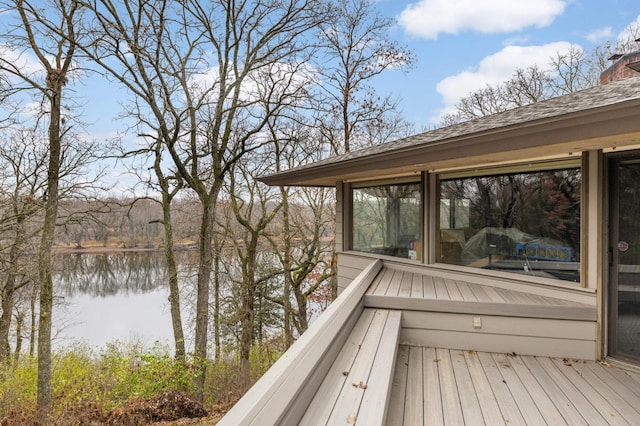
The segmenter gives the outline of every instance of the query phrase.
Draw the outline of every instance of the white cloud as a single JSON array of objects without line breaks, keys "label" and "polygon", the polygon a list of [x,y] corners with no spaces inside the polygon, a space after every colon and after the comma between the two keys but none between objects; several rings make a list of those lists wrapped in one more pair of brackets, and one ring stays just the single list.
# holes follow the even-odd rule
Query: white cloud
[{"label": "white cloud", "polygon": [[530,38],[529,36],[522,35],[519,35],[505,39],[502,43],[503,46],[522,45],[524,45],[529,42]]},{"label": "white cloud", "polygon": [[474,31],[482,33],[505,33],[514,32],[530,26],[543,27],[552,23],[554,19],[564,11],[566,4],[566,0],[462,0],[455,1],[449,0],[421,0],[416,3],[408,5],[401,13],[398,19],[401,26],[412,35],[429,39],[435,39],[442,33],[456,34],[462,31]]},{"label": "white cloud", "polygon": [[43,73],[44,69],[41,63],[34,56],[29,53],[25,53],[14,49],[9,45],[0,43],[0,55],[3,61],[9,66],[15,67],[15,70],[27,75],[32,75],[38,73]]},{"label": "white cloud", "polygon": [[567,42],[555,42],[540,46],[508,46],[495,54],[485,57],[477,66],[446,78],[439,82],[435,89],[443,97],[444,108],[439,112],[440,116],[453,112],[455,104],[463,97],[488,85],[496,85],[509,79],[518,68],[523,69],[537,64],[541,69],[547,69],[550,64],[550,58],[558,52],[567,51],[572,45]]},{"label": "white cloud", "polygon": [[587,34],[585,38],[592,43],[596,43],[604,41],[610,39],[613,35],[613,31],[611,26],[597,29]]}]

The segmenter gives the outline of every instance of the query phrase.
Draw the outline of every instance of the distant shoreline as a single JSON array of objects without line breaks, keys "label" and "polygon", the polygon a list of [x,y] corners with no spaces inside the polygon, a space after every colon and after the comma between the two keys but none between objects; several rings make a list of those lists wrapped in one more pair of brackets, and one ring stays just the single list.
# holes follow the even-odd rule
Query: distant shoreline
[{"label": "distant shoreline", "polygon": [[[160,252],[164,250],[164,246],[142,247],[121,247],[109,245],[107,246],[90,246],[86,247],[66,246],[53,246],[53,254],[92,254],[115,253],[155,252]],[[197,248],[195,244],[180,244],[174,246],[174,251],[179,251],[196,250]]]}]

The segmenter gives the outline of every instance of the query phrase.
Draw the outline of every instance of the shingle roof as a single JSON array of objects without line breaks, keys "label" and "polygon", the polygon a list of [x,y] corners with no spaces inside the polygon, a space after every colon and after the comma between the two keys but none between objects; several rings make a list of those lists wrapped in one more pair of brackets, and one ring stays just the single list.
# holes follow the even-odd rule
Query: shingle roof
[{"label": "shingle roof", "polygon": [[286,180],[286,176],[298,175],[305,170],[310,171],[321,167],[325,169],[330,166],[352,161],[422,146],[426,147],[462,137],[470,137],[490,131],[503,130],[525,126],[529,124],[546,120],[558,121],[570,116],[574,116],[614,105],[640,100],[640,76],[616,81],[577,92],[554,98],[473,120],[425,132],[394,141],[332,157],[261,178],[264,182],[271,183],[275,178],[280,177],[279,181]]}]

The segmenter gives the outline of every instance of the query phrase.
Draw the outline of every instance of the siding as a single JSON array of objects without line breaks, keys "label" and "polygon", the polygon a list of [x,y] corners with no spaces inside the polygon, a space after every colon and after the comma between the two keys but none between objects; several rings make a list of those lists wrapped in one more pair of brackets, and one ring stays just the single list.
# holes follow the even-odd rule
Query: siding
[{"label": "siding", "polygon": [[590,360],[596,360],[596,338],[597,334],[596,295],[582,290],[579,298],[583,303],[574,301],[573,289],[567,289],[567,298],[561,298],[562,290],[553,290],[552,297],[540,293],[540,289],[534,286],[531,292],[520,291],[524,286],[512,285],[519,290],[509,289],[508,283],[490,282],[484,279],[474,282],[473,277],[456,276],[448,271],[444,273],[427,268],[394,265],[384,267],[373,282],[364,297],[365,308],[402,310],[403,314],[401,343],[405,345],[545,356],[565,357]]}]

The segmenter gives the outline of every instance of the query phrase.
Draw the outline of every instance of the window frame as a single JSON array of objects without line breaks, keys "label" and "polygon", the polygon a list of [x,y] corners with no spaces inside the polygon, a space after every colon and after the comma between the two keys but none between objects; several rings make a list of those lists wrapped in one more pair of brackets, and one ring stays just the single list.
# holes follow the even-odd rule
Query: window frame
[{"label": "window frame", "polygon": [[445,180],[517,174],[534,173],[547,171],[576,169],[580,171],[581,177],[580,191],[579,240],[577,251],[579,258],[578,266],[579,280],[575,283],[581,285],[584,280],[585,259],[584,246],[584,229],[586,193],[586,183],[588,168],[585,168],[583,155],[579,155],[556,160],[552,160],[516,163],[500,166],[473,167],[442,171],[433,170],[430,175],[431,191],[429,202],[433,207],[431,211],[429,235],[432,241],[430,246],[429,263],[450,268],[467,268],[475,273],[492,274],[508,274],[512,276],[527,277],[536,281],[541,280],[550,280],[560,283],[570,283],[574,281],[568,281],[558,278],[548,278],[536,276],[522,276],[513,272],[507,271],[492,270],[443,262],[439,260],[441,243],[440,220],[441,181]]},{"label": "window frame", "polygon": [[348,213],[345,218],[345,223],[348,223],[348,229],[345,228],[347,246],[349,250],[355,251],[360,253],[373,254],[376,253],[358,250],[354,248],[354,234],[355,230],[354,221],[354,191],[363,188],[380,187],[398,185],[418,185],[419,203],[418,229],[419,233],[420,249],[416,259],[411,259],[406,257],[390,255],[382,255],[392,257],[396,259],[423,264],[426,263],[428,253],[426,243],[426,216],[425,203],[427,203],[427,198],[425,192],[425,184],[424,173],[391,178],[372,180],[365,180],[354,182],[349,182],[345,184],[345,193],[348,194]]}]

